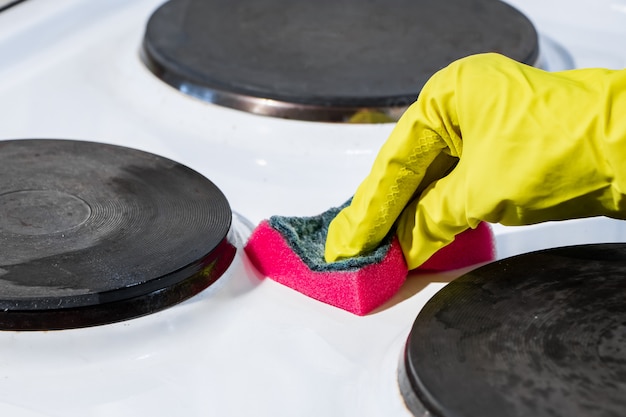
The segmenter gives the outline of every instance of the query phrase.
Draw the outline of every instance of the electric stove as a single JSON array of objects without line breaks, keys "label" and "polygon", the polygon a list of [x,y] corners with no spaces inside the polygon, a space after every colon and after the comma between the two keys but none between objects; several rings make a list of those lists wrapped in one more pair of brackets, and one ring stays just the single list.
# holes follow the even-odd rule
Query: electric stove
[{"label": "electric stove", "polygon": [[[8,142],[49,140],[86,142],[148,154],[188,168],[202,184],[213,183],[228,204],[230,222],[224,242],[236,249],[222,273],[209,285],[164,307],[109,323],[95,323],[58,330],[1,330],[0,412],[14,416],[182,415],[337,416],[412,416],[398,382],[399,363],[404,361],[406,344],[419,312],[439,290],[475,267],[441,273],[412,273],[396,297],[371,314],[362,318],[305,297],[257,274],[240,249],[255,224],[273,214],[302,216],[318,214],[347,200],[367,173],[376,154],[394,123],[341,123],[368,106],[348,102],[330,120],[254,111],[207,98],[223,87],[192,82],[192,90],[182,91],[180,82],[167,79],[148,62],[144,40],[150,20],[165,2],[154,0],[92,2],[87,0],[24,0],[0,12],[0,80],[1,140]],[[531,64],[550,70],[595,66],[618,68],[626,66],[623,40],[626,35],[626,3],[619,1],[516,0],[508,2],[531,23],[537,35],[537,55]],[[500,259],[536,250],[569,245],[621,242],[626,235],[624,223],[603,217],[514,228],[494,226]],[[73,189],[62,193],[28,193],[31,200],[68,201],[80,210],[82,195]],[[289,102],[287,95],[262,98],[237,90],[234,95],[253,97],[252,102]],[[2,219],[1,227],[21,230],[22,239],[31,239],[21,224]],[[59,231],[55,225],[46,235],[77,230],[70,219]],[[15,203],[3,194],[0,208],[13,213]],[[145,259],[160,257],[159,249],[145,245]],[[254,13],[263,13],[262,3],[256,2]],[[419,80],[415,81],[415,95],[419,94]],[[393,97],[414,94],[406,91]]]}]

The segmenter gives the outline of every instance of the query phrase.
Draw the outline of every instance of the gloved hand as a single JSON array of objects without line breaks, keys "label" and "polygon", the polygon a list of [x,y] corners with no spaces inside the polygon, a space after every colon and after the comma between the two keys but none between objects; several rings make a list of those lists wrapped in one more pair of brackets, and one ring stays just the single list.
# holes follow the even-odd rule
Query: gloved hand
[{"label": "gloved hand", "polygon": [[584,69],[556,72],[548,72],[518,63],[498,54],[481,54],[459,60],[438,72],[426,83],[417,100],[404,114],[381,149],[370,173],[358,188],[349,207],[340,212],[330,225],[325,248],[325,259],[329,262],[365,253],[375,248],[394,225],[409,268],[415,269],[442,247],[454,240],[455,235],[483,221],[508,225],[523,225],[546,221],[603,215],[618,218],[626,217],[626,70]]}]

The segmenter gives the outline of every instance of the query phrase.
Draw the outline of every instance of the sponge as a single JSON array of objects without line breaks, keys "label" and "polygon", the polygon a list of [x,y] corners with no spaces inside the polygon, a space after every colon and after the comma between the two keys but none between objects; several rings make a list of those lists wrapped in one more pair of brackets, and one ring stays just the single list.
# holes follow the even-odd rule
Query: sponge
[{"label": "sponge", "polygon": [[392,235],[386,238],[378,248],[369,254],[330,263],[324,261],[324,247],[329,224],[342,208],[331,209],[317,216],[309,217],[289,217],[275,216],[261,222],[252,233],[245,247],[248,257],[261,274],[310,297],[358,315],[365,315],[388,300],[399,290],[406,278],[408,270],[397,239]]},{"label": "sponge", "polygon": [[457,269],[481,263],[492,261],[496,258],[495,238],[491,228],[488,223],[482,222],[474,229],[468,229],[456,236],[453,242],[439,250],[417,269],[419,270],[442,271]]},{"label": "sponge", "polygon": [[[314,217],[295,217],[273,216],[268,220],[263,220],[254,230],[244,248],[247,256],[260,273],[307,296],[358,315],[365,315],[389,300],[400,289],[406,278],[408,271],[398,240],[392,232],[386,237],[378,248],[367,254],[331,263],[324,261],[324,247],[329,224],[343,207],[336,207]],[[423,265],[423,269],[436,270],[454,269],[494,259],[493,238],[488,224],[481,224],[477,229],[464,232],[451,244],[441,250]]]}]

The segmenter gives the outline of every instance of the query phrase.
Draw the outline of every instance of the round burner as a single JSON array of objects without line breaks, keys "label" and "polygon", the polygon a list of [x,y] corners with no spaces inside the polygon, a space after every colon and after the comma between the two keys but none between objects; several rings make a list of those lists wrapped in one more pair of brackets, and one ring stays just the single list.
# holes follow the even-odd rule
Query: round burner
[{"label": "round burner", "polygon": [[154,12],[147,25],[144,39],[143,56],[149,68],[165,81],[183,92],[217,104],[266,115],[308,120],[345,121],[395,121],[415,99],[422,86],[433,73],[457,59],[468,55],[485,52],[498,52],[525,63],[534,64],[538,56],[538,38],[531,22],[517,10],[499,0],[327,0],[310,2],[283,0],[254,1],[198,0],[170,0]]},{"label": "round burner", "polygon": [[184,300],[201,291],[220,277],[231,263],[236,249],[226,239],[232,219],[230,207],[223,194],[212,182],[183,165],[155,155],[123,147],[80,141],[48,140],[0,141],[0,302],[0,329],[25,330],[74,328],[114,322],[154,312]]},{"label": "round burner", "polygon": [[626,265],[626,244],[600,244],[567,247],[536,252],[499,261],[474,270],[446,286],[429,301],[417,317],[407,342],[404,361],[400,368],[400,385],[407,405],[415,415],[451,416],[538,417],[565,417],[624,416],[626,411]]}]

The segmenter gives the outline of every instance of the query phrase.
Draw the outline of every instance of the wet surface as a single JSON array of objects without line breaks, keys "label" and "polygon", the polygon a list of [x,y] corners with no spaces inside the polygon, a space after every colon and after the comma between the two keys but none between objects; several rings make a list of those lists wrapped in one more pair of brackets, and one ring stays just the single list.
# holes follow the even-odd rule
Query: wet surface
[{"label": "wet surface", "polygon": [[[119,310],[127,310],[128,317],[153,311],[193,295],[219,277],[225,268],[220,255],[226,255],[226,267],[235,253],[226,240],[232,217],[228,202],[215,185],[197,173],[173,161],[150,154],[122,147],[78,141],[46,140],[4,141],[0,146],[0,243],[0,311],[0,327],[19,328],[36,323],[45,326],[37,316],[62,315],[75,308],[72,321],[81,322],[80,316],[85,314],[85,322],[117,320],[125,315]],[[19,314],[30,317],[19,325]],[[98,309],[97,320],[90,308]],[[58,327],[51,318],[50,327]],[[115,303],[125,303],[123,309]]]},{"label": "wet surface", "polygon": [[427,409],[437,416],[623,416],[626,410],[626,309],[626,244],[600,244],[555,249],[517,256],[487,265],[470,272],[448,285],[427,303],[415,322],[408,341],[405,362],[407,374],[416,395]]}]

